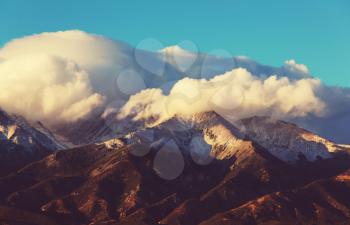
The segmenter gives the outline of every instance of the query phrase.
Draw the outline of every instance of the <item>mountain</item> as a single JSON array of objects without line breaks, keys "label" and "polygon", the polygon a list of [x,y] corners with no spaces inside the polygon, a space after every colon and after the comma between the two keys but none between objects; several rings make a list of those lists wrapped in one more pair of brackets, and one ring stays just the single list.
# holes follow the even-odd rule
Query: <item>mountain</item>
[{"label": "mountain", "polygon": [[264,148],[268,149],[271,154],[284,161],[291,163],[293,163],[299,160],[304,159],[310,161],[315,161],[319,159],[331,158],[336,154],[343,153],[350,149],[349,146],[339,145],[306,130],[297,126],[297,125],[274,119],[267,117],[253,117],[238,121],[241,129],[248,137],[263,146]]},{"label": "mountain", "polygon": [[116,136],[116,134],[108,125],[104,119],[100,117],[97,117],[92,119],[82,119],[72,123],[57,125],[53,130],[54,133],[64,138],[65,141],[71,146],[81,146],[95,143],[110,139]]},{"label": "mountain", "polygon": [[12,115],[10,115],[0,109],[0,176],[12,171],[19,169],[29,162],[40,159],[56,150],[65,148],[60,144],[48,129],[43,126],[40,122],[33,124],[28,123],[25,119]]},{"label": "mountain", "polygon": [[82,146],[96,143],[106,141],[116,137],[121,137],[125,135],[130,132],[135,131],[145,126],[144,122],[137,122],[133,121],[128,118],[121,120],[116,119],[117,111],[105,117],[103,114],[99,114],[93,118],[89,118],[81,119],[72,123],[56,125],[52,130],[55,135],[62,137],[67,144],[72,147]]},{"label": "mountain", "polygon": [[233,224],[237,225],[250,224],[282,224],[286,225],[303,224],[335,224],[344,225],[349,224],[350,219],[350,206],[349,202],[350,196],[350,170],[346,170],[345,172],[333,177],[316,181],[301,187],[289,190],[285,190],[262,196],[239,207],[216,215],[208,221],[201,223],[201,225],[210,225]]},{"label": "mountain", "polygon": [[[350,193],[348,188],[346,171],[350,169],[350,158],[345,151],[349,150],[344,146],[336,151],[329,151],[329,157],[308,158],[307,156],[287,161],[276,153],[275,147],[270,143],[266,144],[265,135],[273,135],[295,132],[294,138],[299,138],[306,131],[293,125],[279,121],[273,121],[274,126],[281,127],[277,134],[266,125],[262,125],[266,118],[251,118],[241,121],[240,127],[233,125],[214,112],[209,112],[187,116],[176,116],[158,125],[133,131],[122,137],[98,143],[56,152],[41,160],[30,164],[13,174],[0,178],[0,221],[6,224],[75,224],[121,224],[125,225],[160,224],[274,224],[281,224],[286,219],[304,224],[314,221],[318,224],[326,224],[329,220],[337,224],[346,224],[350,217],[346,212],[350,203],[347,197]],[[307,141],[295,149],[288,138],[285,151],[296,151],[297,155],[305,153],[300,147],[309,148]],[[254,134],[250,125],[251,121],[265,127],[266,131]],[[324,183],[338,182],[334,189],[320,189]],[[322,209],[320,217],[314,216],[318,209]],[[317,203],[320,207],[313,211],[313,203]],[[283,197],[275,200],[278,193]],[[242,130],[241,125],[245,124],[246,128]],[[308,132],[314,137],[318,136]],[[333,200],[328,197],[333,196]],[[281,206],[281,211],[277,210]]]}]

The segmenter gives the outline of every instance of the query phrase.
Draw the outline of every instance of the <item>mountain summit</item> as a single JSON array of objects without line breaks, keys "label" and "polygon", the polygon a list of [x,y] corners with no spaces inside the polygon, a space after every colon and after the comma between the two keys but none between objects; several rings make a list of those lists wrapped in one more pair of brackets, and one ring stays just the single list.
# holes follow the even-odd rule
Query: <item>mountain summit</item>
[{"label": "mountain summit", "polygon": [[338,153],[344,153],[350,150],[349,146],[339,145],[306,130],[297,126],[297,125],[274,119],[267,117],[254,117],[245,119],[239,121],[242,130],[248,137],[261,145],[268,150],[271,154],[284,161],[292,163],[304,158],[309,161],[314,161],[321,159],[331,158]]}]

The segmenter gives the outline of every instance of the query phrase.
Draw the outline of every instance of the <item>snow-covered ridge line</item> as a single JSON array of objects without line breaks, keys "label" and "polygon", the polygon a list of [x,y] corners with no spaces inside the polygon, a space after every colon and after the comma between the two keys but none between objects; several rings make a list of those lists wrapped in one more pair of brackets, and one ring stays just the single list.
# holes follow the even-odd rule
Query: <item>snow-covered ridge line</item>
[{"label": "snow-covered ridge line", "polygon": [[278,120],[274,120],[268,117],[253,117],[239,121],[243,132],[250,138],[258,143],[268,150],[271,154],[284,161],[292,163],[299,161],[301,157],[305,157],[309,161],[315,161],[319,159],[333,158],[335,153],[344,153],[350,150],[349,146],[339,145],[308,131],[293,124]]},{"label": "snow-covered ridge line", "polygon": [[116,148],[125,145],[144,145],[144,147],[152,147],[163,144],[169,141],[174,141],[176,144],[182,151],[184,155],[196,154],[202,161],[207,160],[208,157],[219,159],[226,159],[233,156],[245,146],[251,145],[251,142],[242,139],[243,136],[238,129],[215,112],[206,112],[189,116],[177,115],[166,121],[159,124],[143,128],[129,133],[123,137],[124,143],[120,139],[116,138],[106,142],[103,142],[107,148]]},{"label": "snow-covered ridge line", "polygon": [[[268,151],[272,155],[287,163],[293,164],[303,158],[311,162],[321,159],[327,159],[332,158],[338,153],[343,153],[350,152],[350,146],[346,145],[339,145],[297,126],[297,125],[279,120],[274,120],[268,117],[253,117],[241,120],[234,125],[226,120],[214,111],[199,113],[192,115],[177,115],[159,124],[149,126],[145,125],[144,129],[136,129],[123,137],[126,141],[125,144],[151,144],[165,137],[174,140],[180,149],[183,149],[185,154],[195,151],[199,153],[209,154],[216,159],[225,159],[241,153],[246,149],[252,148],[253,142],[257,143]],[[111,148],[123,145],[121,139],[113,139],[105,143],[106,146]]]},{"label": "snow-covered ridge line", "polygon": [[36,147],[43,147],[49,150],[54,151],[59,149],[63,149],[66,147],[56,140],[56,139],[52,133],[39,122],[36,124],[29,124],[24,118],[13,115],[10,115],[0,109],[0,140],[2,140],[4,144],[18,145],[29,151]]}]

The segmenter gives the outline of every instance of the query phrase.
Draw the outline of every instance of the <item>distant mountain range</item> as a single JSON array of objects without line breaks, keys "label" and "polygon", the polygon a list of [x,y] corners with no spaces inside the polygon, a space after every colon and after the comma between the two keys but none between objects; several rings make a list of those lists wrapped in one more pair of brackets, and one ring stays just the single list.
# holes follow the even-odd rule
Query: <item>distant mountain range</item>
[{"label": "distant mountain range", "polygon": [[80,122],[49,130],[43,124],[28,122],[22,118],[0,111],[0,154],[2,176],[0,180],[0,221],[4,224],[40,224],[44,225],[59,224],[70,225],[97,224],[150,225],[157,224],[200,225],[281,224],[289,225],[302,224],[350,224],[350,218],[350,146],[336,144],[293,124],[267,117],[253,117],[240,120],[233,125],[214,111],[189,115],[177,115],[172,118],[154,126],[146,126],[128,121],[118,121],[112,126],[101,119]]}]

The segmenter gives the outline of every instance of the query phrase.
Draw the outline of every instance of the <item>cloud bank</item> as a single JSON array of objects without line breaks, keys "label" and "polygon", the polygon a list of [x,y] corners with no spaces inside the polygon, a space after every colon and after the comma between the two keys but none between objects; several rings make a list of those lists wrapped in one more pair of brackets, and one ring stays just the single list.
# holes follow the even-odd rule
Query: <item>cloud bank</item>
[{"label": "cloud bank", "polygon": [[39,120],[50,125],[73,122],[82,118],[88,119],[94,113],[102,113],[107,105],[104,116],[110,112],[117,112],[123,103],[127,102],[118,117],[130,116],[136,119],[145,119],[149,116],[165,119],[178,113],[188,114],[202,111],[215,110],[232,120],[253,115],[267,115],[295,122],[301,126],[340,142],[349,143],[350,133],[347,125],[350,121],[350,89],[325,86],[312,76],[306,66],[289,59],[280,67],[274,67],[263,65],[246,57],[234,57],[224,50],[215,50],[207,54],[199,52],[197,46],[187,41],[180,43],[191,47],[192,51],[187,51],[178,46],[166,47],[159,44],[163,49],[156,52],[151,52],[135,48],[125,43],[76,30],[38,34],[13,40],[0,49],[0,107],[8,112],[24,116],[27,120]]},{"label": "cloud bank", "polygon": [[[177,46],[166,48],[158,52],[150,52],[133,48],[125,43],[108,39],[101,36],[89,34],[78,30],[44,33],[13,40],[0,49],[0,107],[6,111],[24,116],[30,120],[38,120],[51,124],[66,122],[73,122],[78,119],[86,117],[97,108],[102,107],[109,102],[119,99],[126,101],[129,96],[147,88],[161,87],[169,90],[173,84],[184,77],[201,78],[211,78],[215,75],[223,73],[237,67],[243,67],[251,71],[258,70],[262,73],[274,73],[281,77],[283,73],[291,73],[290,78],[300,73],[299,68],[295,61],[289,61],[288,67],[274,68],[260,65],[246,58],[219,57],[208,54],[187,51]],[[307,72],[304,67],[300,67],[302,71]]]},{"label": "cloud bank", "polygon": [[258,115],[269,115],[278,118],[288,118],[303,117],[309,114],[320,116],[324,113],[325,107],[325,103],[315,94],[322,84],[319,80],[308,78],[292,81],[287,78],[278,78],[275,76],[271,76],[265,79],[261,79],[253,75],[245,69],[240,68],[231,71],[208,80],[204,79],[197,79],[185,78],[177,82],[173,87],[168,95],[164,95],[161,89],[148,89],[130,97],[129,101],[124,105],[119,116],[120,119],[132,116],[134,120],[146,120],[149,118],[159,118],[156,122],[160,122],[170,118],[177,114],[186,115],[208,111],[215,111],[229,118],[233,121],[246,117]]}]

